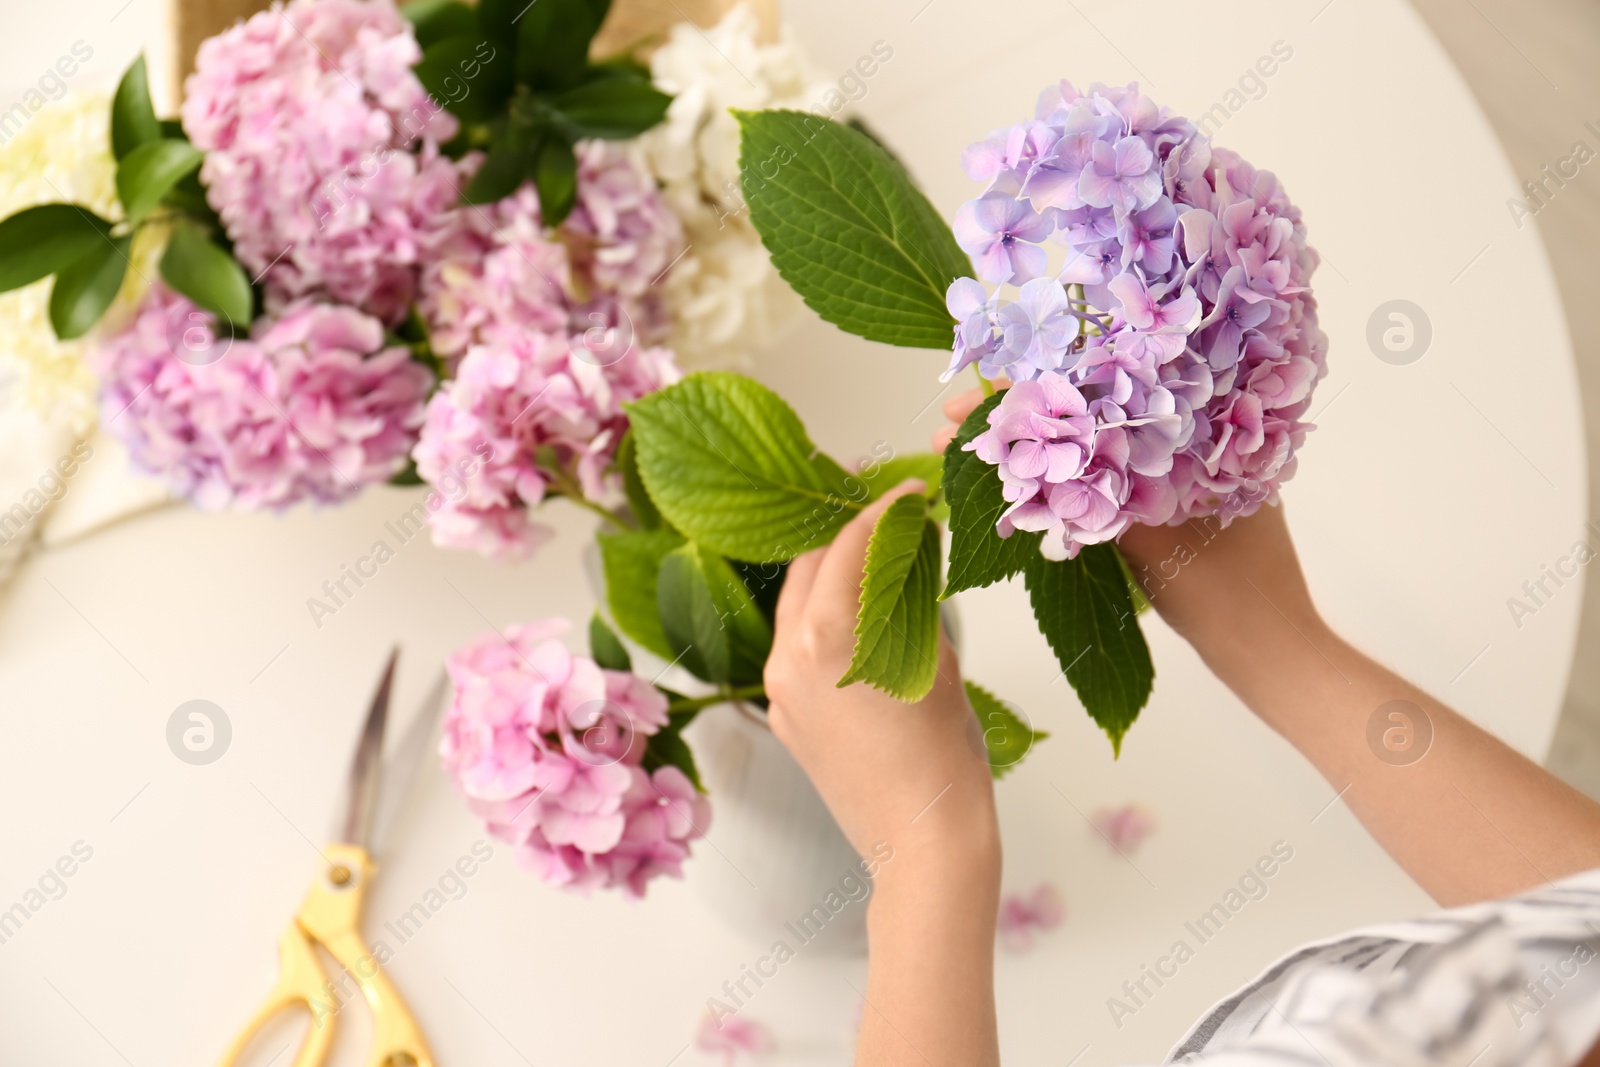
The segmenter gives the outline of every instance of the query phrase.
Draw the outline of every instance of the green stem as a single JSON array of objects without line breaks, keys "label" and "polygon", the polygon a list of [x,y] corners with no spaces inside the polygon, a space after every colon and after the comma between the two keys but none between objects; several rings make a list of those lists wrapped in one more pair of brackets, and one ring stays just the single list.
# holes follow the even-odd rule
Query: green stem
[{"label": "green stem", "polygon": [[610,524],[626,529],[638,529],[638,523],[626,518],[621,513],[608,508],[586,497],[579,491],[573,491],[564,493],[571,502],[591,511]]},{"label": "green stem", "polygon": [[766,696],[764,686],[759,683],[737,687],[721,686],[717,692],[699,697],[687,697],[671,701],[668,708],[669,712],[676,713],[701,710],[714,705],[736,701],[762,698]]},{"label": "green stem", "polygon": [[978,378],[979,387],[985,399],[995,394],[995,387],[991,381],[983,377],[975,364],[974,370]]},{"label": "green stem", "polygon": [[585,495],[577,481],[566,471],[545,466],[544,468],[556,490],[573,503],[594,513],[610,524],[622,529],[638,529],[639,525],[636,520],[593,501]]}]

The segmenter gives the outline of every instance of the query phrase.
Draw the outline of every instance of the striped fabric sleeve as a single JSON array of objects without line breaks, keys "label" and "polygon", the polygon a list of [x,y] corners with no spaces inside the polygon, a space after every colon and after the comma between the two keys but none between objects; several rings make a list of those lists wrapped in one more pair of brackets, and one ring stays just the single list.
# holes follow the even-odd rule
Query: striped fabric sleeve
[{"label": "striped fabric sleeve", "polygon": [[1572,1067],[1600,1037],[1600,886],[1600,869],[1573,876],[1514,898],[1447,911],[1421,919],[1366,928],[1292,951],[1206,1013],[1169,1055],[1168,1062],[1223,1067],[1273,1067],[1304,1064],[1316,1067],[1446,1064],[1469,1067]]}]

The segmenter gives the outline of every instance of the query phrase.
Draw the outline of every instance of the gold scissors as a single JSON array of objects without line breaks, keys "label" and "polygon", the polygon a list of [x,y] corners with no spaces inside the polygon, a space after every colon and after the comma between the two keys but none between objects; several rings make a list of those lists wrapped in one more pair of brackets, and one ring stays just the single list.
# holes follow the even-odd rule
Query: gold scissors
[{"label": "gold scissors", "polygon": [[[369,851],[382,774],[381,756],[398,650],[390,654],[352,757],[344,813],[335,827],[335,840],[322,850],[327,865],[317,873],[296,914],[278,940],[280,972],[276,987],[222,1056],[222,1067],[234,1066],[258,1030],[285,1010],[302,1005],[313,1017],[292,1067],[318,1067],[325,1063],[332,1043],[339,1004],[333,985],[316,956],[317,945],[327,951],[359,986],[374,1020],[366,1067],[435,1067],[435,1062],[415,1021],[360,934],[360,918],[367,887],[377,869]],[[441,675],[396,754],[396,764],[419,763],[444,695],[445,678]]]}]

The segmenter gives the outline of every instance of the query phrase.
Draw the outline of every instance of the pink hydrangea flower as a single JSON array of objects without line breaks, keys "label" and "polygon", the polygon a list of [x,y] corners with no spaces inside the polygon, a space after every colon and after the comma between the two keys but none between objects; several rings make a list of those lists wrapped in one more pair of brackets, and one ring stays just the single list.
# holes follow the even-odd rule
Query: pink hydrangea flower
[{"label": "pink hydrangea flower", "polygon": [[494,204],[462,212],[459,227],[440,256],[423,270],[419,305],[435,351],[454,368],[454,378],[434,397],[415,457],[422,478],[435,482],[468,455],[492,446],[493,456],[469,481],[466,494],[432,519],[435,543],[504,558],[526,558],[549,534],[528,513],[542,501],[558,469],[589,498],[603,498],[612,491],[611,458],[627,426],[622,405],[677,380],[679,374],[671,351],[657,346],[669,326],[657,283],[683,250],[683,232],[649,177],[612,144],[580,143],[577,204],[559,229],[547,231],[532,183]]},{"label": "pink hydrangea flower", "polygon": [[708,1014],[703,1017],[697,1032],[694,1043],[697,1050],[707,1054],[720,1056],[725,1067],[730,1067],[743,1055],[759,1055],[773,1050],[774,1043],[766,1027],[758,1021],[746,1019],[736,1013],[723,1016]]},{"label": "pink hydrangea flower", "polygon": [[1065,905],[1057,888],[1051,883],[1042,883],[1029,893],[1012,893],[1002,899],[997,919],[997,935],[1003,947],[1014,952],[1025,952],[1033,947],[1038,935],[1059,927],[1065,918]]},{"label": "pink hydrangea flower", "polygon": [[1131,854],[1137,851],[1147,836],[1156,829],[1156,821],[1152,812],[1138,804],[1129,804],[1118,807],[1102,807],[1093,812],[1090,821],[1096,831],[1112,850],[1124,854]]},{"label": "pink hydrangea flower", "polygon": [[125,329],[100,341],[89,356],[102,381],[102,424],[128,447],[132,460],[202,508],[282,509],[304,498],[332,503],[395,475],[416,440],[433,376],[402,347],[385,347],[382,323],[351,308],[299,301],[257,321],[249,339],[218,337],[208,316],[158,282]]},{"label": "pink hydrangea flower", "polygon": [[559,640],[568,628],[565,620],[551,619],[481,636],[451,655],[447,664],[455,691],[440,747],[445,769],[494,836],[515,846],[519,861],[549,884],[581,891],[615,887],[642,897],[650,880],[663,874],[678,877],[692,841],[704,835],[710,816],[708,803],[676,767],[642,768],[648,737],[668,723],[667,699],[658,689],[631,674],[601,669],[590,657],[571,654]]},{"label": "pink hydrangea flower", "polygon": [[192,143],[206,153],[200,176],[246,270],[264,283],[269,309],[301,296],[317,295],[354,306],[391,324],[403,316],[415,293],[420,265],[449,235],[462,182],[455,163],[437,151],[457,130],[456,121],[431,100],[411,69],[421,56],[409,24],[388,0],[295,0],[254,16],[201,44],[187,85],[181,120]]},{"label": "pink hydrangea flower", "polygon": [[[1293,475],[1312,390],[1324,374],[1327,343],[1308,284],[1319,259],[1306,241],[1299,211],[1288,201],[1275,177],[1208,143],[1189,121],[1158,107],[1132,85],[1079,92],[1065,81],[1041,95],[1035,118],[969,148],[963,164],[987,189],[957,212],[955,228],[981,279],[1022,286],[1018,298],[1001,298],[970,277],[953,282],[946,300],[958,323],[947,378],[972,363],[984,377],[1038,382],[1052,397],[1075,396],[1071,415],[1044,412],[1038,391],[1004,401],[990,413],[990,429],[968,446],[1000,469],[1010,507],[998,522],[1002,537],[1017,529],[1044,531],[1042,550],[1049,558],[1071,558],[1084,546],[1114,538],[1133,522],[1160,524],[1216,514],[1223,524],[1277,499],[1278,486]],[[1068,247],[1064,267],[1054,279],[1044,275],[1042,242],[1048,237]]]},{"label": "pink hydrangea flower", "polygon": [[577,197],[573,210],[558,231],[570,251],[579,288],[589,296],[578,307],[580,329],[615,326],[624,315],[643,344],[662,344],[670,325],[660,282],[685,251],[685,238],[678,216],[668,208],[652,175],[631,161],[622,146],[613,142],[591,141],[577,144],[578,169]]},{"label": "pink hydrangea flower", "polygon": [[435,351],[446,359],[460,358],[473,344],[495,343],[534,330],[569,333],[587,338],[595,363],[606,364],[615,353],[604,336],[609,330],[621,344],[659,345],[670,326],[659,283],[685,248],[681,224],[662,199],[651,176],[634,164],[618,146],[603,141],[578,143],[578,181],[575,207],[557,230],[545,230],[536,191],[530,182],[497,203],[461,211],[458,228],[437,259],[424,268],[419,302]]},{"label": "pink hydrangea flower", "polygon": [[[497,559],[526,558],[549,534],[532,520],[527,511],[543,501],[552,477],[549,463],[573,474],[586,497],[601,498],[609,491],[611,458],[627,424],[622,405],[677,380],[678,372],[669,350],[628,345],[608,366],[593,362],[591,353],[565,334],[531,332],[495,343],[476,345],[460,361],[455,374],[432,398],[414,455],[421,477],[435,484],[448,473],[476,465],[459,494],[431,519],[434,541],[442,546],[471,549]],[[487,454],[482,465],[462,462]]]}]

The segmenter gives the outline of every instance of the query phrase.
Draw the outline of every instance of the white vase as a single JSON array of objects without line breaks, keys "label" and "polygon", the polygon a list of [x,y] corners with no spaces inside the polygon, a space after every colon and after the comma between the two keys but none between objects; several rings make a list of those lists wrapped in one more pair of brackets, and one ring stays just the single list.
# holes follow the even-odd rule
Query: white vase
[{"label": "white vase", "polygon": [[797,940],[825,952],[860,953],[866,949],[866,896],[871,890],[857,856],[802,769],[760,718],[759,710],[725,704],[704,709],[684,732],[714,810],[708,841],[695,844],[695,859],[685,867],[688,882],[716,914],[737,931],[765,945],[781,938],[798,949]]}]

